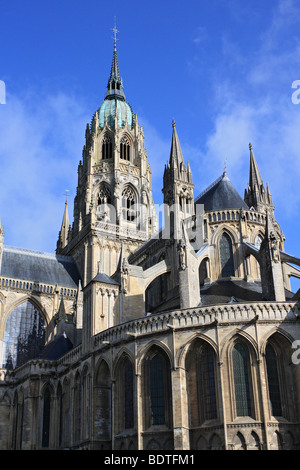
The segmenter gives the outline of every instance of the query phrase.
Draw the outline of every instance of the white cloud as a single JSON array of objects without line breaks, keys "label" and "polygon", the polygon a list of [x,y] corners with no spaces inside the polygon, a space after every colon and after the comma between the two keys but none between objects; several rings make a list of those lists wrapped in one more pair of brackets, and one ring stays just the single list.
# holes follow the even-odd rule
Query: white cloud
[{"label": "white cloud", "polygon": [[87,115],[82,106],[72,97],[62,94],[55,96],[45,96],[40,100],[32,92],[19,97],[11,95],[7,96],[6,105],[1,107],[0,124],[0,163],[1,167],[0,182],[0,216],[5,232],[5,243],[20,246],[20,239],[23,247],[48,251],[54,251],[63,214],[65,189],[71,189],[73,198],[76,185],[76,166],[80,160],[83,143],[83,130],[87,121]]}]

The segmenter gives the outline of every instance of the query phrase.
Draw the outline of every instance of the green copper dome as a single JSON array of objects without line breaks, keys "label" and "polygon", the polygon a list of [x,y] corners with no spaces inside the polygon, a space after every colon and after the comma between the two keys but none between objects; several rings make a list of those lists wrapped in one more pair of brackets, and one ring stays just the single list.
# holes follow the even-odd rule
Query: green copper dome
[{"label": "green copper dome", "polygon": [[133,113],[131,107],[125,100],[121,100],[117,98],[112,99],[105,99],[98,111],[99,125],[100,128],[104,128],[106,121],[108,126],[112,127],[115,123],[115,117],[117,113],[117,121],[119,127],[123,127],[127,124],[131,129],[133,125]]}]

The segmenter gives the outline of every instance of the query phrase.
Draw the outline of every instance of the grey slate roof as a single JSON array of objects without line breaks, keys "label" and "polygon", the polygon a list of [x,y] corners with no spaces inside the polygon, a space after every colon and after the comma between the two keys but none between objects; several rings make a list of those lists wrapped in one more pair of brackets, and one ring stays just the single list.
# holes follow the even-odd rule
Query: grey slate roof
[{"label": "grey slate roof", "polygon": [[238,193],[227,176],[226,172],[219,178],[210,186],[197,197],[195,201],[196,204],[204,204],[204,211],[211,211],[227,209],[239,209],[243,208],[247,210],[250,209]]},{"label": "grey slate roof", "polygon": [[73,344],[65,334],[63,334],[57,337],[45,346],[40,357],[44,359],[55,360],[59,358],[65,354],[73,348]]},{"label": "grey slate roof", "polygon": [[105,274],[104,272],[100,271],[92,280],[92,282],[99,282],[108,284],[119,285],[119,283],[112,278]]},{"label": "grey slate roof", "polygon": [[24,280],[55,285],[57,284],[61,286],[74,288],[78,287],[78,283],[80,278],[75,261],[72,258],[48,253],[35,251],[12,247],[4,246],[1,267],[0,275],[4,277],[14,278]]},{"label": "grey slate roof", "polygon": [[[201,306],[206,306],[230,303],[235,302],[239,303],[264,301],[262,293],[261,282],[248,282],[242,279],[230,279],[226,280],[219,280],[200,287],[201,297]],[[157,313],[174,310],[180,308],[180,301],[179,294],[174,296],[152,310],[152,313]],[[295,295],[291,292],[285,289],[286,300],[295,299]]]}]

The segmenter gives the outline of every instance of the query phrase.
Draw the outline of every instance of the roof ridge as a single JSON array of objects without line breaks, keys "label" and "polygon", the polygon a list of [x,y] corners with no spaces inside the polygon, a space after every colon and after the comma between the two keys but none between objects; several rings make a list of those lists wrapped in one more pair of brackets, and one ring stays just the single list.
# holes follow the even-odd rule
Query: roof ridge
[{"label": "roof ridge", "polygon": [[205,194],[218,183],[223,179],[224,175],[224,173],[212,183],[201,193],[195,198],[195,202],[196,202]]},{"label": "roof ridge", "polygon": [[49,258],[53,259],[70,261],[74,262],[73,258],[69,256],[62,255],[58,255],[54,253],[46,252],[30,249],[12,246],[8,245],[4,245],[3,250],[8,252],[23,253],[29,255],[40,257]]}]

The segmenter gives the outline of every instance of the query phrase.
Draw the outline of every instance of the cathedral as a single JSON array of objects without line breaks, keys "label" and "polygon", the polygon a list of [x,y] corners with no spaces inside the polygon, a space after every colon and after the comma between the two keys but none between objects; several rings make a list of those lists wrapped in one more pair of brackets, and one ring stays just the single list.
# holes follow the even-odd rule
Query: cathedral
[{"label": "cathedral", "polygon": [[119,68],[115,36],[112,64],[103,101],[86,127],[85,142],[77,170],[78,180],[71,221],[66,201],[55,253],[48,253],[5,245],[5,227],[0,226],[0,450],[33,450],[51,449],[180,451],[199,450],[287,450],[300,448],[300,360],[297,350],[300,337],[300,292],[292,293],[290,277],[300,278],[300,259],[284,250],[284,234],[275,217],[275,210],[269,186],[263,182],[253,148],[249,143],[249,168],[243,197],[239,195],[225,171],[199,195],[194,194],[192,169],[182,152],[175,121],[170,130],[170,152],[166,159],[162,182],[163,205],[159,215],[152,196],[151,171],[145,146],[143,129],[125,95]]}]

